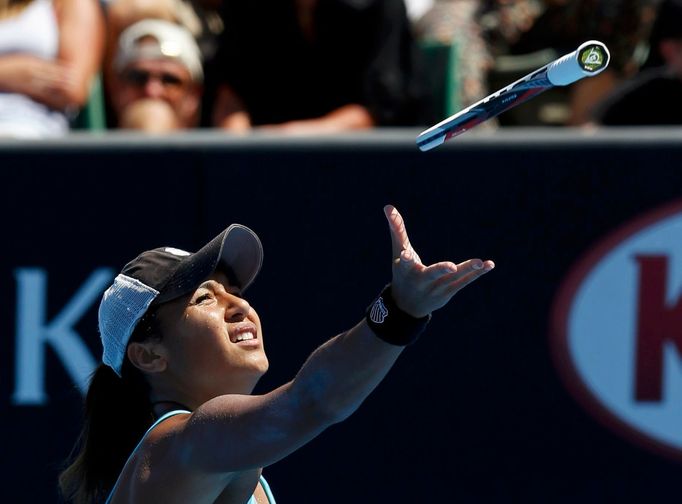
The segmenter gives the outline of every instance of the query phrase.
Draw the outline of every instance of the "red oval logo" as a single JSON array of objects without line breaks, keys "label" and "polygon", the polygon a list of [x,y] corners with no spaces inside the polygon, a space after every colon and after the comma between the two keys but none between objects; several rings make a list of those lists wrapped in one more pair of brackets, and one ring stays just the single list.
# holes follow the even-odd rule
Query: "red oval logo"
[{"label": "red oval logo", "polygon": [[552,350],[555,363],[567,387],[581,404],[607,426],[638,444],[675,458],[682,459],[682,200],[643,215],[626,224],[593,247],[571,270],[562,284],[555,300],[552,315]]}]

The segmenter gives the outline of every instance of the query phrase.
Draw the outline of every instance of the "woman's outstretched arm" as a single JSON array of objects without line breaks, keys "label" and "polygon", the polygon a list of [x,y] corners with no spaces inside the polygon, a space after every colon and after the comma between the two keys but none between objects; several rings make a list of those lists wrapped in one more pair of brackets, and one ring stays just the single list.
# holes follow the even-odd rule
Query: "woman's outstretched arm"
[{"label": "woman's outstretched arm", "polygon": [[[164,457],[164,464],[182,464],[195,474],[225,474],[269,465],[281,459],[309,441],[329,426],[344,419],[356,409],[386,375],[404,348],[381,340],[364,319],[354,327],[326,342],[313,352],[292,381],[267,394],[257,396],[227,395],[217,397],[203,404],[193,414],[175,422],[167,453],[176,453],[173,457]],[[493,262],[473,259],[458,264],[442,262],[427,266],[423,264],[411,245],[401,216],[394,207],[388,205],[385,209],[392,240],[393,272],[391,285],[393,301],[403,313],[415,318],[425,317],[445,305],[461,289],[494,268]],[[309,330],[303,320],[301,330]]]}]

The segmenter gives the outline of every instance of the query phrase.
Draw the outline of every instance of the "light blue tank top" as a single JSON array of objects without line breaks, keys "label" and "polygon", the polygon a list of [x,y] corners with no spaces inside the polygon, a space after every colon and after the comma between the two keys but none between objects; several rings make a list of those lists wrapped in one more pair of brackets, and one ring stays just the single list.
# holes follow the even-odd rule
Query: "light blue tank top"
[{"label": "light blue tank top", "polygon": [[[147,435],[158,425],[166,419],[178,414],[189,414],[192,412],[185,410],[173,410],[163,415],[155,421],[147,431],[129,457],[126,463],[127,464],[138,449]],[[274,497],[268,484],[264,477],[261,475],[259,481],[268,499],[268,504],[276,504]],[[120,480],[120,475],[106,501],[106,504],[109,504]],[[246,504],[257,504],[255,497],[253,495]]]}]

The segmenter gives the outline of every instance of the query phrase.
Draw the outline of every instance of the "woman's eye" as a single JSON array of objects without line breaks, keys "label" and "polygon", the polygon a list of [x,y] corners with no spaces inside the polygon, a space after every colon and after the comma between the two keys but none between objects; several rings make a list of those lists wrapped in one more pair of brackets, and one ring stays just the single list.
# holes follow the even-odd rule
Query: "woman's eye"
[{"label": "woman's eye", "polygon": [[195,304],[199,304],[207,300],[209,300],[211,299],[211,295],[207,293],[199,296],[195,299]]}]

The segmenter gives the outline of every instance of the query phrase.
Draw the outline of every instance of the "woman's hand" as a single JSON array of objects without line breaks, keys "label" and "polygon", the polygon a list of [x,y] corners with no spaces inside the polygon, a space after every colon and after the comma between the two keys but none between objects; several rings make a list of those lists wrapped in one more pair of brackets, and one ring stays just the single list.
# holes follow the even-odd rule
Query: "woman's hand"
[{"label": "woman's hand", "polygon": [[423,264],[415,250],[411,246],[402,217],[395,207],[388,205],[383,208],[390,228],[393,261],[391,290],[395,302],[400,309],[414,317],[420,318],[445,305],[459,290],[494,268],[494,262],[489,260],[471,259],[458,264],[447,261],[433,264],[429,266]]},{"label": "woman's hand", "polygon": [[49,61],[29,55],[17,54],[0,57],[0,90],[17,93],[26,95],[55,109],[63,109],[72,104],[68,92],[74,84],[75,78],[72,67],[56,61]]}]

